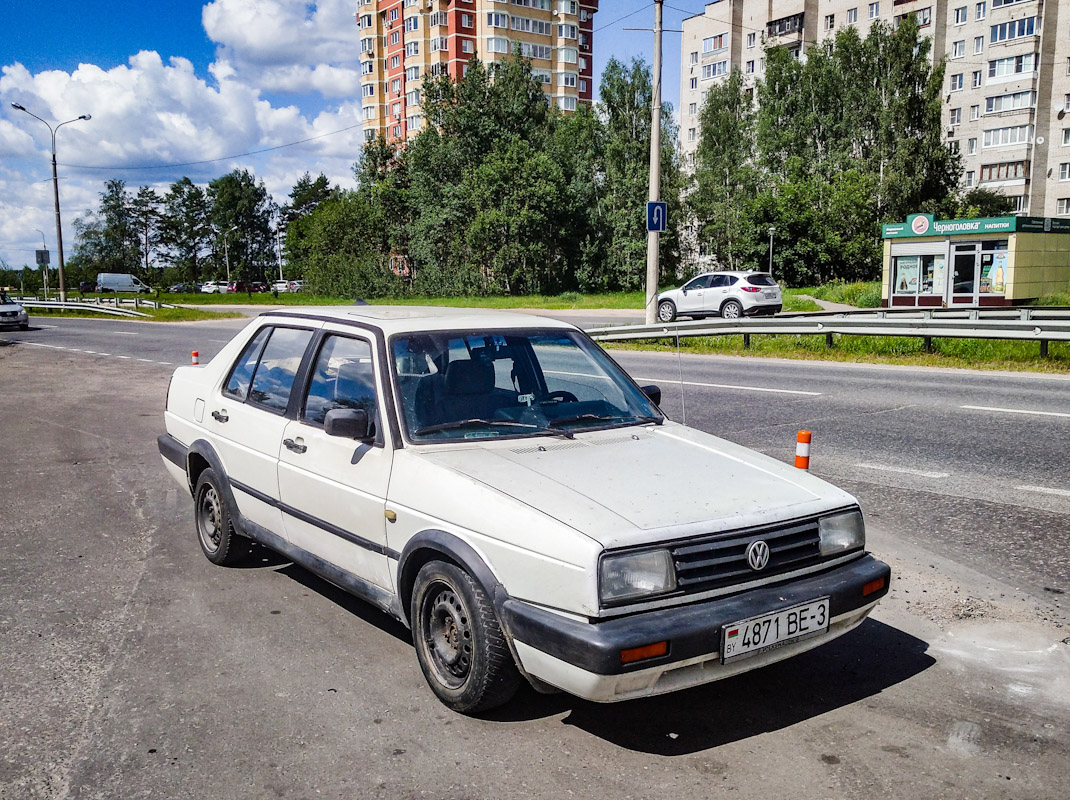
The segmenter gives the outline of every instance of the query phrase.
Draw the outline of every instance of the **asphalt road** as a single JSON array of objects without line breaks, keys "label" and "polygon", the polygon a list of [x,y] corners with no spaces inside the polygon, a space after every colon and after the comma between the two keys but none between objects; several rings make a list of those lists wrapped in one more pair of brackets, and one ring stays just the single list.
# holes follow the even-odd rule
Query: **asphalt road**
[{"label": "asphalt road", "polygon": [[270,553],[246,569],[220,570],[201,557],[193,532],[191,501],[163,470],[155,447],[168,375],[195,348],[208,358],[243,322],[176,325],[65,320],[29,333],[0,333],[0,417],[8,446],[0,476],[0,798],[284,797],[481,798],[788,796],[795,798],[1062,798],[1070,777],[1070,637],[1065,606],[1070,509],[1070,475],[1061,454],[1070,426],[1069,382],[1052,378],[617,352],[634,376],[661,384],[670,416],[789,460],[798,427],[814,430],[813,470],[857,493],[867,514],[870,547],[894,567],[893,591],[861,629],[817,651],[751,674],[666,697],[609,706],[529,692],[491,718],[469,719],[444,710],[424,685],[405,629]]}]

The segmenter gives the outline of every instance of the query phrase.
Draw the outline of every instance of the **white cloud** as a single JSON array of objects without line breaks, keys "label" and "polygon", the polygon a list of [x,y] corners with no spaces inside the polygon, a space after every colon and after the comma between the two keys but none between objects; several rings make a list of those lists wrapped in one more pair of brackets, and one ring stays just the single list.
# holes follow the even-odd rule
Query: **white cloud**
[{"label": "white cloud", "polygon": [[[42,246],[36,227],[44,231],[55,262],[55,229],[52,202],[49,135],[43,124],[9,107],[15,101],[46,120],[66,121],[88,113],[93,119],[64,126],[57,136],[65,254],[74,252],[73,220],[88,208],[96,207],[105,179],[122,178],[131,189],[147,184],[161,190],[184,174],[201,184],[237,168],[248,168],[282,204],[295,181],[306,172],[326,174],[335,184],[353,186],[352,167],[360,152],[359,74],[356,65],[358,37],[352,0],[320,0],[315,6],[298,0],[214,0],[202,9],[204,29],[219,47],[206,75],[198,75],[189,59],[174,57],[165,62],[155,51],[132,54],[126,64],[107,69],[84,63],[72,72],[50,70],[33,73],[20,63],[0,65],[0,96],[5,110],[0,116],[0,256],[13,267],[32,262],[33,250]],[[292,94],[293,104],[278,105],[266,98]],[[279,147],[304,140],[311,140],[292,147]]]}]

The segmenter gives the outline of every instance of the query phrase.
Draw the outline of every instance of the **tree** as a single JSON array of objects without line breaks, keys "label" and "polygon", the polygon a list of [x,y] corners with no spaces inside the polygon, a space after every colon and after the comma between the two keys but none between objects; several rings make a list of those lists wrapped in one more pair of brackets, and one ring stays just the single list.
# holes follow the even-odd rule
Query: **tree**
[{"label": "tree", "polygon": [[210,217],[214,232],[214,250],[218,261],[220,254],[229,259],[229,267],[232,279],[247,281],[260,280],[272,269],[276,259],[271,221],[275,207],[262,181],[257,182],[252,174],[243,169],[236,170],[209,183],[207,194],[211,206]]},{"label": "tree", "polygon": [[282,207],[279,213],[280,221],[286,232],[284,251],[291,279],[303,277],[309,254],[308,231],[308,219],[312,212],[322,203],[337,197],[339,189],[331,186],[327,177],[321,173],[313,180],[307,171],[296,183],[289,194],[290,202]]},{"label": "tree", "polygon": [[310,290],[320,294],[341,297],[377,297],[392,294],[400,288],[400,281],[390,268],[388,255],[381,249],[377,230],[381,224],[380,214],[359,191],[338,192],[320,204],[304,218],[307,228],[309,258],[305,274]]},{"label": "tree", "polygon": [[178,268],[185,279],[196,283],[206,276],[204,259],[212,238],[208,198],[206,192],[186,176],[171,185],[164,199],[159,234],[163,260],[172,266]]},{"label": "tree", "polygon": [[113,179],[106,182],[104,191],[100,193],[100,203],[97,210],[88,210],[74,222],[76,242],[72,259],[77,267],[96,272],[138,273],[140,269],[140,242],[131,199],[123,180]]},{"label": "tree", "polygon": [[161,212],[160,208],[161,198],[152,188],[143,185],[130,203],[132,224],[140,240],[139,243],[142,255],[143,276],[147,280],[151,280],[150,269],[150,260],[152,251],[157,247]]}]

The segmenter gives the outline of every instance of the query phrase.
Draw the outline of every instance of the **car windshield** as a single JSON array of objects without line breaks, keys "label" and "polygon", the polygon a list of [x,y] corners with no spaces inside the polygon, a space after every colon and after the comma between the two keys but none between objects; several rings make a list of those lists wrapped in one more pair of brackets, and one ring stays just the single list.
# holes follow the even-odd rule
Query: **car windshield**
[{"label": "car windshield", "polygon": [[392,339],[394,374],[408,440],[420,443],[450,440],[542,436],[573,436],[579,431],[663,422],[660,411],[600,349],[579,332],[564,330],[507,330],[499,332],[443,332],[402,335]]},{"label": "car windshield", "polygon": [[6,305],[15,303],[10,299],[6,292],[0,291],[0,305]]}]

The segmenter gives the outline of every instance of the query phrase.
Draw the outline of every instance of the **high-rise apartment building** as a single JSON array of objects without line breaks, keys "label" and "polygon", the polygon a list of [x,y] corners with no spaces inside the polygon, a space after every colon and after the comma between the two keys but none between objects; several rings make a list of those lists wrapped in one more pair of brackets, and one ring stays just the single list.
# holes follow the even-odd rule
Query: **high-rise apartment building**
[{"label": "high-rise apartment building", "polygon": [[357,0],[357,21],[359,29],[363,126],[365,141],[382,134],[389,142],[403,141],[420,131],[425,123],[421,102],[422,80],[447,73],[456,80],[462,77],[473,54],[488,65],[510,57],[518,44],[531,64],[551,103],[566,111],[575,110],[580,102],[590,102],[593,94],[593,22],[599,0]]},{"label": "high-rise apartment building", "polygon": [[892,24],[909,13],[919,21],[921,35],[931,37],[933,58],[946,58],[942,135],[947,145],[963,154],[964,188],[983,187],[997,190],[1013,198],[1017,212],[1034,216],[1070,216],[1070,59],[1070,2],[1029,0],[717,0],[683,23],[681,102],[681,143],[685,167],[692,164],[699,137],[699,111],[711,84],[738,67],[750,83],[764,75],[763,47],[768,43],[789,48],[801,59],[809,48],[846,26],[855,26],[863,37],[877,19]]}]

